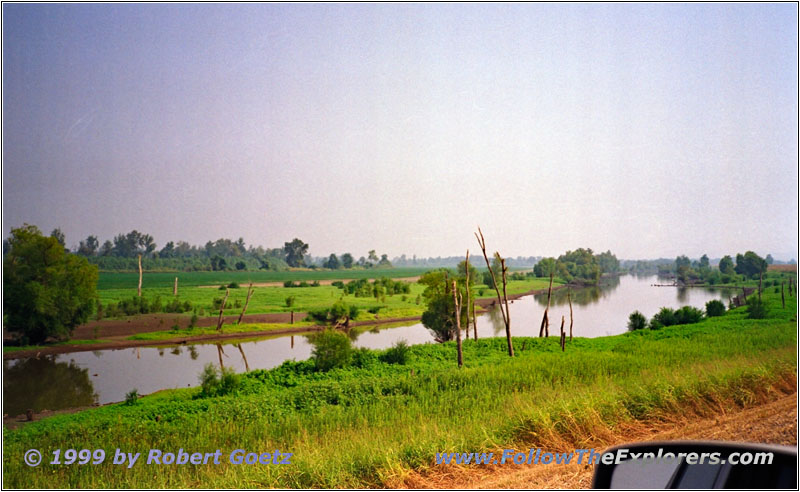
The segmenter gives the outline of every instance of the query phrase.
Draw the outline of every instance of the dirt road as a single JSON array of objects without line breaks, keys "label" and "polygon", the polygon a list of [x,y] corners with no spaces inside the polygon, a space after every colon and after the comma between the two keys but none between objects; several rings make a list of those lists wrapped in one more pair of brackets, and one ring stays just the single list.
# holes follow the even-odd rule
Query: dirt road
[{"label": "dirt road", "polygon": [[[797,446],[797,393],[791,393],[764,404],[728,412],[712,418],[689,418],[672,422],[650,423],[640,423],[618,429],[612,442],[597,443],[597,449],[604,449],[613,445],[642,441],[667,440],[714,440],[755,442]],[[401,481],[389,485],[400,488],[493,489],[524,488],[549,489],[591,488],[593,466],[573,464],[567,465],[515,465],[451,466],[433,469],[431,473],[420,474],[413,472]],[[591,443],[582,447],[589,448],[594,447]]]}]

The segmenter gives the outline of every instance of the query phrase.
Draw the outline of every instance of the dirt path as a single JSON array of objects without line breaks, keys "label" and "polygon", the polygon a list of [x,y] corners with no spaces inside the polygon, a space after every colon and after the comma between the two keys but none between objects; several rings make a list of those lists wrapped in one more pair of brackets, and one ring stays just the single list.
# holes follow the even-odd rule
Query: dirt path
[{"label": "dirt path", "polygon": [[[763,404],[726,413],[710,418],[686,418],[678,421],[655,423],[642,423],[620,429],[615,437],[615,442],[598,445],[598,450],[627,442],[665,440],[717,440],[797,445],[797,393],[795,392]],[[590,488],[593,471],[592,465],[508,465],[459,467],[451,466],[444,470],[426,474],[411,473],[402,482],[390,485],[399,488],[494,489],[524,488],[567,489]],[[591,448],[593,444],[586,444],[584,448]]]}]

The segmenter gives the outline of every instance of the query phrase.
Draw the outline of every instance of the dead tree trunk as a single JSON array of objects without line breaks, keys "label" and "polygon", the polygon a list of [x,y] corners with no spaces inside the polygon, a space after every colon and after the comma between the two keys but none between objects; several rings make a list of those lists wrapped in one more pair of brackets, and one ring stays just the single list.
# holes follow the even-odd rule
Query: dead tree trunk
[{"label": "dead tree trunk", "polygon": [[236,344],[237,347],[241,354],[245,364],[246,371],[250,372],[249,368],[249,365],[244,352],[241,346],[241,344]]},{"label": "dead tree trunk", "polygon": [[248,288],[248,292],[244,306],[242,311],[238,319],[237,325],[241,325],[242,321],[247,309],[249,302],[250,299],[254,291],[252,288],[252,284],[251,282]]},{"label": "dead tree trunk", "polygon": [[759,300],[761,300],[762,284],[763,276],[763,272],[760,272],[759,280],[758,295]]},{"label": "dead tree trunk", "polygon": [[548,292],[547,305],[545,310],[540,328],[539,336],[549,336],[549,322],[548,313],[550,305],[551,298],[553,277],[553,273],[551,271]]},{"label": "dead tree trunk", "polygon": [[290,348],[292,348],[293,350],[294,344],[294,335],[293,335],[289,338],[291,338],[290,344]]},{"label": "dead tree trunk", "polygon": [[573,312],[571,298],[571,289],[568,289],[568,297],[570,312],[570,318],[569,337],[570,341],[572,341],[573,335]]},{"label": "dead tree trunk", "polygon": [[465,324],[466,328],[466,338],[469,339],[470,315],[470,306],[471,302],[470,293],[470,283],[469,270],[470,266],[469,261],[469,249],[466,253],[465,268],[465,283],[467,302],[468,304],[466,312],[466,320]]},{"label": "dead tree trunk", "polygon": [[457,284],[455,280],[452,281],[455,310],[455,326],[457,346],[457,360],[459,368],[463,366],[462,341],[461,336],[460,313],[461,310],[460,293],[457,288]]},{"label": "dead tree trunk", "polygon": [[222,369],[224,369],[224,366],[222,356],[224,352],[220,343],[217,343],[216,345],[218,350],[218,354],[220,367]]},{"label": "dead tree trunk", "polygon": [[[496,292],[501,312],[505,326],[509,356],[514,357],[513,345],[510,330],[510,321],[507,310],[508,304],[506,298],[506,311],[503,310],[502,300],[495,276],[490,264],[486,251],[484,238],[481,230],[478,227],[478,233],[475,234],[480,246],[488,269],[492,280],[493,286]],[[504,293],[506,291],[504,283]]]},{"label": "dead tree trunk", "polygon": [[219,315],[217,327],[217,331],[220,331],[222,327],[223,319],[223,313],[225,306],[229,293],[229,289],[226,289],[226,293],[225,296],[222,301]]},{"label": "dead tree trunk", "polygon": [[563,352],[565,351],[565,347],[566,335],[564,328],[565,320],[565,318],[562,314],[562,318],[560,330],[560,344]]},{"label": "dead tree trunk", "polygon": [[173,296],[177,296],[178,294],[178,277],[175,277],[174,282],[173,292]]},{"label": "dead tree trunk", "polygon": [[141,297],[142,283],[142,255],[138,255],[138,269],[139,275],[137,293],[138,297]]},{"label": "dead tree trunk", "polygon": [[782,282],[781,285],[781,294],[782,308],[785,309],[785,305],[784,286],[784,282]]},{"label": "dead tree trunk", "polygon": [[292,311],[290,311],[290,324],[293,324],[294,320],[294,312]]}]

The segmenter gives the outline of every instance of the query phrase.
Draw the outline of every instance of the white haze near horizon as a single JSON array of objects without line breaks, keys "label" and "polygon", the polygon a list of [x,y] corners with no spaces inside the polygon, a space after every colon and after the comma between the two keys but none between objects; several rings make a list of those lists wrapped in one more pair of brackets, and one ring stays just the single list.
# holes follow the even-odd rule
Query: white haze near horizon
[{"label": "white haze near horizon", "polygon": [[473,233],[480,224],[490,249],[506,256],[552,256],[580,247],[611,251],[621,258],[721,256],[751,250],[783,260],[798,257],[798,31],[797,4],[195,4],[3,4],[3,235],[27,221],[47,232],[60,226],[70,247],[92,233],[103,240],[134,229],[153,235],[160,249],[169,240],[200,244],[223,237],[275,248],[297,236],[308,243],[313,256],[350,252],[359,257],[371,249],[394,256],[449,256],[478,251]]}]

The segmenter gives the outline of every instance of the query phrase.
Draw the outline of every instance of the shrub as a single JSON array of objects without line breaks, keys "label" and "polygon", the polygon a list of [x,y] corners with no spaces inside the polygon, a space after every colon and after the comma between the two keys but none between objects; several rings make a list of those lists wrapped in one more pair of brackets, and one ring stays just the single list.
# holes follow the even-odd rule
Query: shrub
[{"label": "shrub", "polygon": [[715,317],[724,315],[726,309],[724,303],[719,300],[712,300],[706,303],[706,317]]},{"label": "shrub", "polygon": [[314,280],[311,284],[310,286],[313,287],[318,287],[320,286],[320,282],[318,280]]},{"label": "shrub", "polygon": [[691,306],[684,306],[679,309],[675,311],[675,316],[676,324],[691,324],[696,323],[702,320],[703,316],[703,312],[701,310]]},{"label": "shrub", "polygon": [[301,281],[298,285],[298,287],[309,287],[309,286],[308,282],[304,281]]},{"label": "shrub", "polygon": [[138,404],[139,395],[138,393],[138,389],[134,388],[126,394],[125,399],[125,405],[131,406],[134,405]]},{"label": "shrub", "polygon": [[652,321],[657,323],[658,327],[669,326],[676,324],[675,313],[673,309],[666,307],[662,307],[660,311],[655,315],[653,317]]},{"label": "shrub", "polygon": [[289,280],[288,280],[284,282],[283,285],[286,288],[291,288],[296,287],[296,286],[293,281]]},{"label": "shrub", "polygon": [[629,331],[632,331],[644,329],[647,325],[647,319],[642,313],[637,310],[630,314],[628,324],[627,326]]},{"label": "shrub", "polygon": [[361,348],[353,350],[351,360],[351,366],[358,368],[368,368],[372,366],[378,362],[378,357],[375,351],[365,348]]},{"label": "shrub", "polygon": [[190,320],[189,328],[191,329],[196,327],[197,326],[198,316],[197,314],[193,314]]},{"label": "shrub", "polygon": [[291,307],[295,305],[296,298],[294,297],[296,296],[287,296],[285,300],[285,303],[287,307]]},{"label": "shrub", "polygon": [[245,269],[246,268],[246,264],[242,261],[238,261],[235,265],[235,268],[240,271]]},{"label": "shrub", "polygon": [[199,376],[201,387],[201,391],[200,396],[211,397],[229,394],[237,390],[241,384],[240,376],[236,374],[234,370],[230,368],[223,368],[219,370],[211,363],[207,363],[204,367]]},{"label": "shrub", "polygon": [[219,286],[218,290],[226,290],[227,287],[224,284]]},{"label": "shrub", "polygon": [[377,314],[380,310],[384,308],[386,306],[375,306],[368,308],[367,311],[372,314]]},{"label": "shrub", "polygon": [[227,287],[231,289],[236,289],[240,288],[240,285],[236,282],[231,282]]},{"label": "shrub", "polygon": [[330,284],[340,289],[344,289],[345,286],[343,282],[341,281],[335,281]]},{"label": "shrub", "polygon": [[410,348],[405,340],[399,340],[390,348],[380,355],[379,359],[383,362],[390,364],[396,364],[405,365],[409,359]]},{"label": "shrub", "polygon": [[350,339],[344,333],[337,331],[328,329],[311,337],[311,342],[313,346],[312,353],[312,359],[317,371],[325,372],[337,368],[346,367],[350,362],[353,352]]},{"label": "shrub", "polygon": [[767,312],[766,306],[764,302],[756,296],[751,296],[748,300],[746,309],[749,319],[761,319],[766,318]]}]

